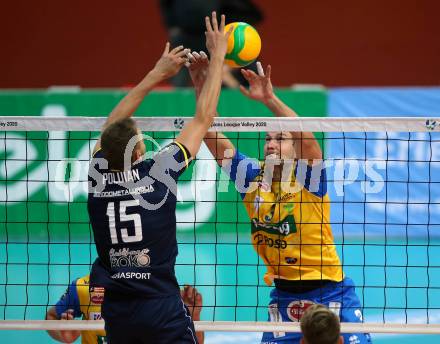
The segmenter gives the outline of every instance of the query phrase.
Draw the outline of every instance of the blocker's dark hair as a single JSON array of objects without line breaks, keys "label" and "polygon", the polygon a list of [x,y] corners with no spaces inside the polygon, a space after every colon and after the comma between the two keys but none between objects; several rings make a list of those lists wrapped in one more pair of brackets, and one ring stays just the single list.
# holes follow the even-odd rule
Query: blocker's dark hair
[{"label": "blocker's dark hair", "polygon": [[108,161],[109,167],[111,169],[120,170],[120,171],[124,170],[124,154],[128,143],[132,138],[134,136],[138,135],[137,127],[135,121],[131,117],[114,122],[106,127],[101,136],[101,147],[104,158]]}]

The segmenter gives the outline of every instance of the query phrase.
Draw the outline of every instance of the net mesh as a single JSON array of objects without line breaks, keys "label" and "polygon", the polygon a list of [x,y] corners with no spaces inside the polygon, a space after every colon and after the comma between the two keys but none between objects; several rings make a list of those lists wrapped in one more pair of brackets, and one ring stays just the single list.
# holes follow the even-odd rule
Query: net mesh
[{"label": "net mesh", "polygon": [[[362,305],[363,321],[376,323],[425,324],[439,323],[440,311],[440,136],[435,119],[332,119],[301,119],[289,122],[270,118],[217,120],[212,130],[225,131],[238,150],[248,156],[264,160],[263,151],[265,132],[271,130],[314,131],[324,151],[331,210],[331,224],[336,246],[345,274],[354,280]],[[0,319],[38,320],[58,300],[72,281],[89,273],[96,254],[87,212],[87,174],[90,156],[103,119],[54,120],[37,118],[11,118],[0,119],[5,124],[0,139]],[[176,265],[178,283],[194,285],[203,295],[202,320],[219,321],[267,321],[271,287],[264,284],[265,264],[253,250],[250,224],[240,194],[225,172],[220,169],[204,144],[196,160],[180,179],[177,209],[179,254]],[[144,133],[152,139],[146,141],[148,151],[153,152],[174,139],[186,119],[169,119],[141,122]]]}]

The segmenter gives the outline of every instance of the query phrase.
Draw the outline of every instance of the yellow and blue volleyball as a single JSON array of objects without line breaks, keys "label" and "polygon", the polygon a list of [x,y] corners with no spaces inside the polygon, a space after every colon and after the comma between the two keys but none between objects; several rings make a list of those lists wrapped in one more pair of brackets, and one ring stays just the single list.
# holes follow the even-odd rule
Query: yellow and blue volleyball
[{"label": "yellow and blue volleyball", "polygon": [[226,64],[234,68],[243,67],[255,61],[259,55],[261,50],[261,40],[257,31],[249,24],[242,22],[233,22],[225,26],[225,32],[227,32],[231,26],[234,27],[228,40],[228,47],[225,59]]}]

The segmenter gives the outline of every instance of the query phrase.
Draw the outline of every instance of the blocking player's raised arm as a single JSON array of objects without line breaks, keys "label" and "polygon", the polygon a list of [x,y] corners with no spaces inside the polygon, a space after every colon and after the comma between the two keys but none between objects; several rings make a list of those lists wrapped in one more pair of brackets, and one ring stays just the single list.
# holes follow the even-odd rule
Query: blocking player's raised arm
[{"label": "blocking player's raised arm", "polygon": [[[196,97],[196,100],[198,100],[204,84],[205,84],[208,72],[209,62],[208,56],[202,51],[199,53],[194,51],[188,54],[189,61],[186,64],[193,83]],[[224,135],[218,132],[207,132],[204,138],[204,141],[211,153],[216,159],[217,163],[221,166],[224,161],[234,156],[235,154],[235,147],[231,141]],[[218,117],[217,112],[215,117]]]},{"label": "blocking player's raised arm", "polygon": [[218,24],[216,14],[214,11],[211,18],[205,17],[206,27],[206,45],[209,52],[211,60],[207,72],[206,81],[203,86],[197,101],[195,117],[186,125],[176,139],[176,141],[184,145],[193,157],[197,154],[204,136],[213,122],[215,116],[221,88],[222,70],[227,47],[227,41],[231,31],[224,33],[225,21],[225,16],[222,14],[220,25]]},{"label": "blocking player's raised arm", "polygon": [[[154,67],[143,79],[139,84],[129,91],[129,92],[116,106],[109,115],[104,125],[103,129],[112,123],[132,116],[143,100],[157,84],[177,74],[187,60],[186,55],[189,51],[182,46],[178,46],[170,51],[170,44],[167,42],[162,55]],[[95,153],[100,147],[100,141],[99,139],[94,149]]]},{"label": "blocking player's raised arm", "polygon": [[[240,85],[241,92],[249,98],[262,102],[274,114],[278,117],[298,117],[297,113],[276,96],[273,90],[271,79],[271,67],[269,64],[265,72],[260,62],[257,63],[258,74],[250,70],[241,69],[243,75],[249,83],[249,90]],[[322,151],[312,132],[292,132],[292,136],[295,146],[296,157],[299,159],[322,159]]]}]

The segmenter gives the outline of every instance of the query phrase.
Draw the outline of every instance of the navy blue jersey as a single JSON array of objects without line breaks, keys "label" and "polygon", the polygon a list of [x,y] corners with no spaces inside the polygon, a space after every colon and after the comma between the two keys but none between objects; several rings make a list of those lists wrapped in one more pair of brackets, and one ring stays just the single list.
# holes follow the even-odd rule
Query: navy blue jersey
[{"label": "navy blue jersey", "polygon": [[132,165],[129,171],[117,171],[108,169],[107,162],[100,151],[95,154],[91,162],[89,173],[88,211],[93,231],[98,257],[93,265],[90,279],[91,285],[103,287],[108,291],[116,293],[144,297],[164,296],[179,293],[179,288],[176,280],[174,267],[177,254],[176,227],[176,218],[175,214],[176,204],[177,181],[182,172],[188,167],[190,156],[186,148],[175,141],[163,149],[151,159],[141,161]]}]

